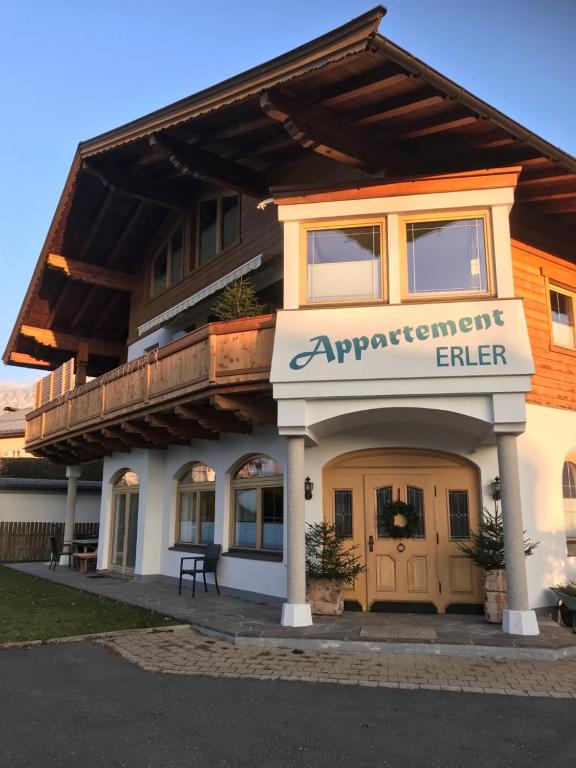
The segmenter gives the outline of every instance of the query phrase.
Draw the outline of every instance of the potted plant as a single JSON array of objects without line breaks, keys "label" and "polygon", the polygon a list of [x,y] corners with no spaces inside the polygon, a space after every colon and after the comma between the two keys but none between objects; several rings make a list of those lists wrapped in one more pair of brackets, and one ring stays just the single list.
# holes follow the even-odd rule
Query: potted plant
[{"label": "potted plant", "polygon": [[342,614],[344,607],[343,593],[345,583],[350,582],[364,571],[365,567],[354,553],[357,547],[346,547],[343,539],[338,536],[334,524],[325,522],[309,524],[305,536],[306,558],[307,596],[313,614],[337,616]]},{"label": "potted plant", "polygon": [[563,622],[567,627],[571,627],[572,631],[576,633],[576,579],[571,579],[567,584],[559,585],[551,588],[558,599],[558,609]]},{"label": "potted plant", "polygon": [[[496,504],[493,514],[483,507],[478,533],[471,533],[472,544],[459,543],[459,549],[484,571],[484,587],[486,596],[485,605],[485,616],[487,621],[491,623],[501,623],[503,618],[503,611],[507,606],[507,586],[505,566],[504,532],[501,512]],[[524,536],[524,551],[525,557],[531,555],[540,542],[532,542]]]}]

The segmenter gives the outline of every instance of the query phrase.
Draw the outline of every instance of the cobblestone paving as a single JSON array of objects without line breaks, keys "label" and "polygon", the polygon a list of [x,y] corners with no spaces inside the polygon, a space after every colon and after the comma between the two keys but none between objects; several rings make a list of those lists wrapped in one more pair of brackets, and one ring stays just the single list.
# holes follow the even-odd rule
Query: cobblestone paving
[{"label": "cobblestone paving", "polygon": [[189,628],[157,633],[136,632],[98,641],[112,651],[147,670],[161,673],[275,680],[301,681],[408,689],[419,689],[576,699],[576,658],[555,661],[538,661],[499,659],[486,657],[461,657],[433,655],[388,654],[376,652],[298,651],[273,647],[237,646],[221,640],[211,639]]}]

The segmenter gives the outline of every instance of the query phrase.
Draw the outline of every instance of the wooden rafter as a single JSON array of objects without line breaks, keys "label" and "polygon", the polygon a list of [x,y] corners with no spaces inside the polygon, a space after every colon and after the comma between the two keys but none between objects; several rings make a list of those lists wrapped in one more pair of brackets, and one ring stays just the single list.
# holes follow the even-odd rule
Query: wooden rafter
[{"label": "wooden rafter", "polygon": [[211,398],[211,402],[216,409],[223,411],[230,411],[234,412],[237,418],[259,425],[277,425],[277,419],[273,401],[269,403],[262,404],[254,399],[221,395],[216,395]]},{"label": "wooden rafter", "polygon": [[146,179],[127,172],[109,169],[103,170],[97,168],[91,163],[84,161],[83,169],[96,177],[109,189],[115,189],[142,201],[168,208],[178,210],[184,210],[189,206],[190,202],[168,191],[161,190],[157,184],[151,183]]},{"label": "wooden rafter", "polygon": [[385,65],[377,70],[352,77],[324,89],[315,95],[315,101],[321,103],[326,107],[335,107],[354,99],[376,93],[380,93],[407,80],[411,75],[398,69],[392,65]]},{"label": "wooden rafter", "polygon": [[164,446],[170,444],[176,444],[187,445],[190,441],[189,439],[181,438],[174,436],[164,428],[152,427],[145,423],[135,422],[124,422],[120,425],[125,432],[140,435],[151,443]]},{"label": "wooden rafter", "polygon": [[121,358],[124,356],[126,349],[122,343],[90,338],[53,330],[26,325],[20,326],[20,335],[31,338],[38,343],[47,347],[76,352],[80,349],[82,344],[87,344],[92,355],[98,355],[115,358]]},{"label": "wooden rafter", "polygon": [[155,414],[145,416],[145,421],[153,427],[158,427],[166,429],[172,435],[190,440],[195,439],[208,439],[213,440],[218,438],[218,433],[215,431],[208,430],[199,425],[195,420],[183,419],[173,415]]},{"label": "wooden rafter", "polygon": [[48,369],[52,367],[53,363],[52,362],[37,358],[28,354],[17,352],[10,352],[10,362],[19,365]]},{"label": "wooden rafter", "polygon": [[415,97],[415,95],[399,97],[356,112],[352,115],[346,115],[347,121],[351,122],[356,126],[360,126],[364,127],[387,120],[406,116],[410,114],[439,104],[443,102],[445,97],[440,94],[436,93],[431,89],[425,89]]},{"label": "wooden rafter", "polygon": [[155,134],[150,137],[150,143],[152,147],[157,147],[169,153],[171,163],[181,172],[189,174],[193,177],[221,185],[255,197],[263,197],[267,192],[267,185],[261,174],[234,161],[229,160],[189,144],[166,134]]},{"label": "wooden rafter", "polygon": [[101,224],[107,213],[112,203],[114,193],[112,189],[108,189],[104,200],[99,209],[97,214],[83,239],[81,248],[77,254],[77,258],[80,260],[84,259],[90,248],[100,228]]},{"label": "wooden rafter", "polygon": [[356,130],[343,124],[338,116],[318,106],[306,106],[281,91],[265,91],[260,98],[260,107],[272,119],[282,124],[293,140],[302,146],[324,156],[345,164],[376,171],[382,165],[380,148],[365,136],[358,134]]},{"label": "wooden rafter", "polygon": [[87,443],[101,446],[105,449],[115,452],[129,452],[129,447],[124,442],[119,439],[109,438],[105,437],[100,433],[95,432],[91,433],[87,433],[83,436]]},{"label": "wooden rafter", "polygon": [[219,432],[226,432],[243,434],[247,434],[251,432],[251,427],[247,424],[240,421],[230,414],[226,414],[220,413],[209,406],[196,406],[182,405],[175,408],[176,413],[186,419],[196,420],[203,427],[208,430],[215,430]]},{"label": "wooden rafter", "polygon": [[105,427],[101,429],[101,434],[106,438],[116,439],[129,448],[150,448],[150,442],[135,434],[131,434],[123,430],[118,426],[113,426],[111,427]]},{"label": "wooden rafter", "polygon": [[67,258],[58,254],[49,253],[46,264],[48,268],[60,271],[71,279],[97,286],[114,290],[130,292],[134,289],[137,283],[135,276],[128,273],[116,271],[101,267],[77,260]]}]

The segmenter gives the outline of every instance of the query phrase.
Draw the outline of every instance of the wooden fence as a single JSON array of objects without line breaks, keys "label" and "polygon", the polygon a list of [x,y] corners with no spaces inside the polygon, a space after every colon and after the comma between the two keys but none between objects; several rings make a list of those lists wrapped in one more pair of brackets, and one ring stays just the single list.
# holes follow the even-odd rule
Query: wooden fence
[{"label": "wooden fence", "polygon": [[[63,543],[64,529],[64,523],[36,522],[0,522],[0,561],[9,562],[41,561],[48,560],[50,556],[50,536],[56,536],[59,545]],[[75,523],[75,538],[98,535],[99,523]]]}]

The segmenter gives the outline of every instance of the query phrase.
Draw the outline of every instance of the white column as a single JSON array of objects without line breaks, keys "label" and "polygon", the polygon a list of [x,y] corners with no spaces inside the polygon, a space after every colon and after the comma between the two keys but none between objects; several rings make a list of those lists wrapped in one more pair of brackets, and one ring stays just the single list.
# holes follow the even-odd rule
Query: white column
[{"label": "white column", "polygon": [[[81,474],[81,467],[78,465],[69,465],[66,469],[66,476],[68,480],[66,503],[66,517],[64,533],[64,544],[71,542],[74,537],[75,518],[76,512],[77,488],[77,481]],[[59,564],[68,564],[68,556],[62,556]]]},{"label": "white column", "polygon": [[508,596],[508,608],[504,610],[503,632],[516,635],[539,635],[539,630],[535,612],[529,609],[527,582],[524,549],[524,538],[517,445],[517,438],[515,434],[497,434],[497,446],[501,487],[501,497]]},{"label": "white column", "polygon": [[285,626],[308,626],[313,624],[310,607],[306,600],[305,547],[304,482],[304,436],[287,436],[287,535],[287,553],[288,585],[287,602],[283,605],[281,623]]}]

